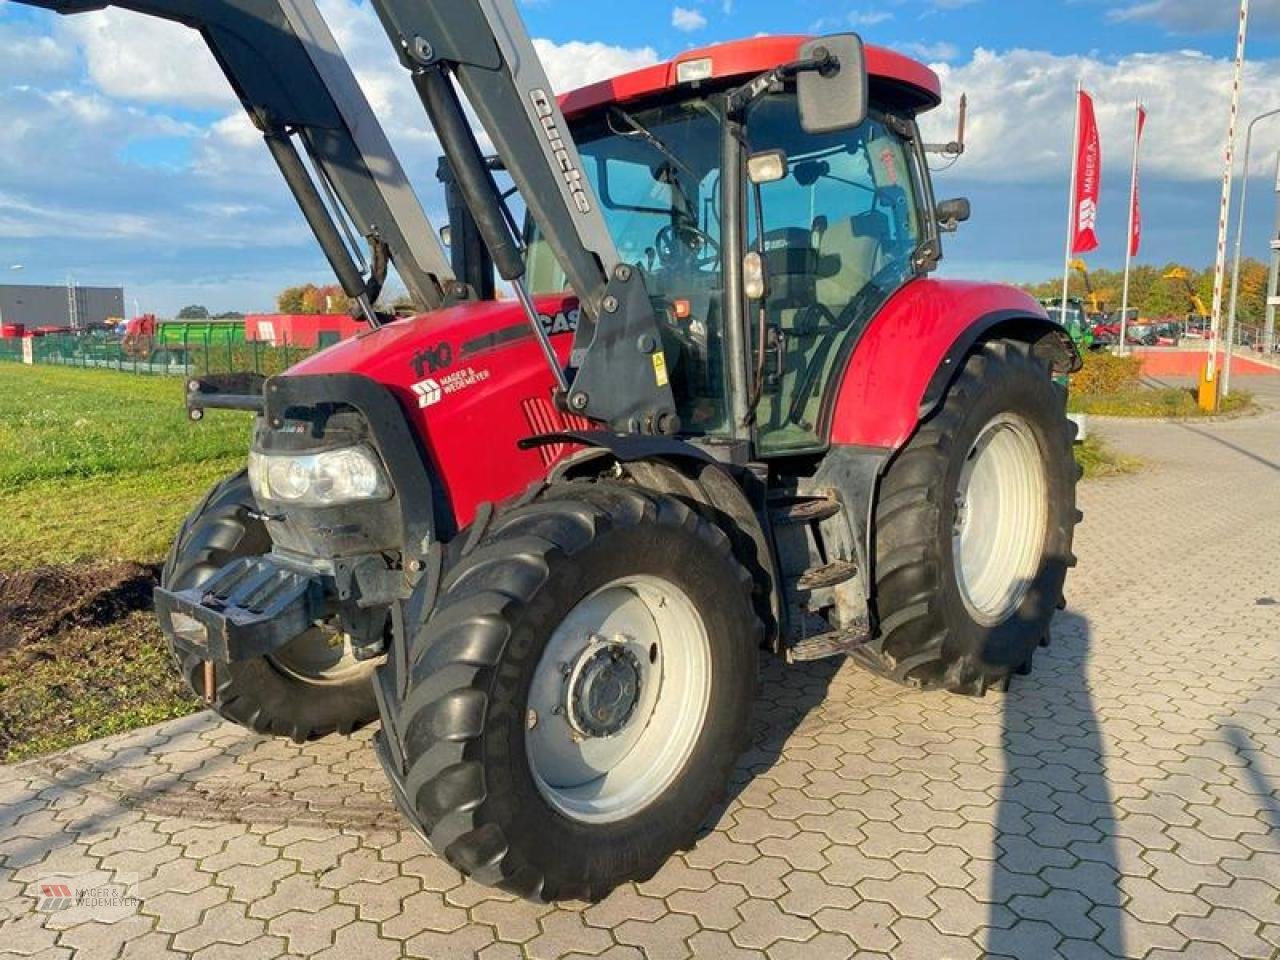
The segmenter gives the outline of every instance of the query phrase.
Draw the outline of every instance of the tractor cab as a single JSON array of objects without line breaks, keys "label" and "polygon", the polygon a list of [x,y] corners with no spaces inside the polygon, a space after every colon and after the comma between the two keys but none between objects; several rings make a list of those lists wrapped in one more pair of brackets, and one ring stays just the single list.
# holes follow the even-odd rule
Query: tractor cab
[{"label": "tractor cab", "polygon": [[[661,327],[667,364],[684,434],[731,439],[752,431],[755,449],[765,456],[820,450],[824,445],[824,411],[836,373],[877,309],[904,284],[935,266],[939,248],[932,194],[915,117],[939,103],[938,80],[927,68],[878,48],[858,48],[870,94],[850,94],[842,116],[822,124],[806,123],[805,84],[822,81],[820,71],[790,73],[787,65],[804,62],[816,42],[798,38],[768,38],[719,45],[570,94],[561,100],[584,166],[621,259],[641,273]],[[569,286],[563,269],[532,217],[525,230],[529,285],[535,294],[561,293]],[[735,419],[734,384],[743,389]]]}]

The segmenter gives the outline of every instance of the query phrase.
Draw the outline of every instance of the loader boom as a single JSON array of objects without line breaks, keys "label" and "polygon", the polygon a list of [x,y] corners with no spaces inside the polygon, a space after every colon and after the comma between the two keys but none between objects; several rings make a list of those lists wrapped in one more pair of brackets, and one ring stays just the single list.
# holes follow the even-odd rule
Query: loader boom
[{"label": "loader boom", "polygon": [[[561,402],[573,411],[625,433],[674,434],[680,429],[663,357],[659,327],[639,272],[621,261],[549,80],[512,0],[373,0],[373,4],[402,63],[409,71],[443,147],[457,185],[501,275],[515,289],[558,384]],[[581,304],[581,316],[571,359],[572,377],[561,370],[524,283],[524,256],[492,174],[462,110],[458,88],[465,94]]]},{"label": "loader boom", "polygon": [[[445,253],[369,103],[313,0],[96,0],[18,0],[68,15],[116,6],[184,24],[199,31],[268,146],[342,286],[369,318],[385,277],[387,259],[393,264],[418,309],[436,309],[458,293]],[[335,200],[351,226],[368,244],[372,255],[365,262],[334,218]],[[318,186],[295,147],[299,140],[320,180]]]}]

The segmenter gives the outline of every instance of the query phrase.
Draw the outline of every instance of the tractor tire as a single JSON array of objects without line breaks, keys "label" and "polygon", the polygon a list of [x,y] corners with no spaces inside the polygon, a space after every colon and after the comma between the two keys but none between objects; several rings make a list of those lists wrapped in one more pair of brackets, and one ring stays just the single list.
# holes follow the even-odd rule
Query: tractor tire
[{"label": "tractor tire", "polygon": [[1066,390],[1024,342],[998,340],[984,344],[969,357],[941,405],[891,463],[881,483],[875,525],[875,608],[880,629],[855,657],[900,684],[978,696],[1016,672],[1029,673],[1036,648],[1048,643],[1051,618],[1062,604],[1065,576],[1074,562],[1071,545],[1077,521],[1076,484],[1081,473],[1072,455],[1077,426],[1066,417]]},{"label": "tractor tire", "polygon": [[[318,630],[301,636],[274,654],[244,662],[215,664],[215,690],[210,706],[225,719],[261,734],[287,736],[300,743],[335,733],[348,734],[378,717],[372,678],[377,664],[356,662],[347,651],[331,648]],[[242,471],[217,484],[184,523],[163,567],[161,585],[170,589],[186,589],[199,585],[235,559],[269,553],[272,543],[264,524],[253,515],[256,508],[246,472]],[[196,655],[183,653],[169,636],[169,646],[184,680],[196,695],[205,697],[204,662]]]},{"label": "tractor tire", "polygon": [[621,883],[649,878],[674,851],[692,846],[707,815],[724,795],[737,757],[748,743],[762,626],[752,606],[752,577],[735,558],[725,534],[677,500],[620,483],[577,481],[551,487],[542,497],[499,516],[446,561],[437,597],[398,661],[394,653],[379,673],[384,722],[376,743],[399,807],[432,847],[465,875],[532,900],[601,899]]}]

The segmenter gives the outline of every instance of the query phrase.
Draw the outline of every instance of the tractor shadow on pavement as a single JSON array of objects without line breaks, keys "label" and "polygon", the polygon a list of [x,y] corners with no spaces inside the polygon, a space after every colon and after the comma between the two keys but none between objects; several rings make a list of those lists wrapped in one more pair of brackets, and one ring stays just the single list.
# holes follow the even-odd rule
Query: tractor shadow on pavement
[{"label": "tractor shadow on pavement", "polygon": [[994,858],[991,864],[987,956],[1020,960],[1034,955],[1053,956],[1056,936],[1095,942],[1116,957],[1128,956],[1120,910],[1124,903],[1116,838],[1117,811],[1107,773],[1103,737],[1086,670],[1095,638],[1085,617],[1064,611],[1053,620],[1051,647],[1039,650],[1030,677],[1015,676],[1004,698],[1002,710],[1003,774],[999,786]]},{"label": "tractor shadow on pavement", "polygon": [[1256,797],[1261,815],[1273,831],[1280,831],[1280,782],[1272,783],[1263,769],[1264,762],[1268,759],[1266,748],[1259,745],[1247,729],[1235,723],[1225,723],[1222,728],[1225,741],[1245,763],[1241,778],[1249,785],[1246,792]]}]

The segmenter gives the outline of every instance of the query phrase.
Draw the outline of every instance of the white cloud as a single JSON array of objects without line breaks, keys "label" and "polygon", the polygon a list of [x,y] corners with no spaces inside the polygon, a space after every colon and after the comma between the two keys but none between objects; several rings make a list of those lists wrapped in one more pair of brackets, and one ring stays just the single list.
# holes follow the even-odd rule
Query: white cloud
[{"label": "white cloud", "polygon": [[[1176,33],[1208,33],[1234,29],[1237,25],[1240,6],[1236,0],[1129,0],[1125,4],[1110,11],[1107,16],[1114,21],[1133,21],[1154,23]],[[1280,0],[1253,0],[1250,10],[1250,27],[1271,30],[1280,27]]]},{"label": "white cloud", "polygon": [[232,92],[199,34],[184,26],[112,7],[101,11],[77,15],[59,23],[59,33],[81,49],[92,81],[104,94],[124,100],[204,108],[221,108],[237,102]]},{"label": "white cloud", "polygon": [[[1108,172],[1126,168],[1131,147],[1134,102],[1141,98],[1150,112],[1143,155],[1146,176],[1186,181],[1215,179],[1221,176],[1233,64],[1190,51],[1153,54],[1134,54],[1111,62],[1088,56],[1058,56],[1024,49],[999,53],[980,49],[963,65],[935,64],[943,82],[946,106],[924,119],[928,138],[947,141],[954,135],[958,97],[967,92],[969,99],[968,152],[957,167],[957,176],[993,182],[1060,182],[1068,169],[1076,79],[1094,95],[1103,140],[1104,162]],[[1280,64],[1256,61],[1249,68],[1241,116],[1252,117],[1280,100]],[[1258,158],[1280,144],[1270,132],[1254,146]]]},{"label": "white cloud", "polygon": [[21,22],[0,21],[0,50],[4,50],[4,56],[0,58],[0,81],[32,80],[38,76],[46,77],[62,73],[74,63],[72,51],[52,37],[35,31],[28,25]]},{"label": "white cloud", "polygon": [[874,26],[893,19],[893,12],[877,10],[875,11],[854,11],[847,15],[847,21],[851,26],[862,27]]},{"label": "white cloud", "polygon": [[952,43],[944,41],[933,43],[922,43],[918,42],[902,44],[899,49],[905,53],[931,63],[942,63],[956,60],[960,55],[959,49]]},{"label": "white cloud", "polygon": [[535,37],[534,45],[546,68],[553,87],[562,93],[584,85],[657,63],[660,57],[652,47],[626,48],[595,42],[571,41],[560,45]]},{"label": "white cloud", "polygon": [[672,10],[671,24],[674,28],[686,32],[695,32],[706,27],[708,21],[702,13],[694,9],[677,6]]}]

